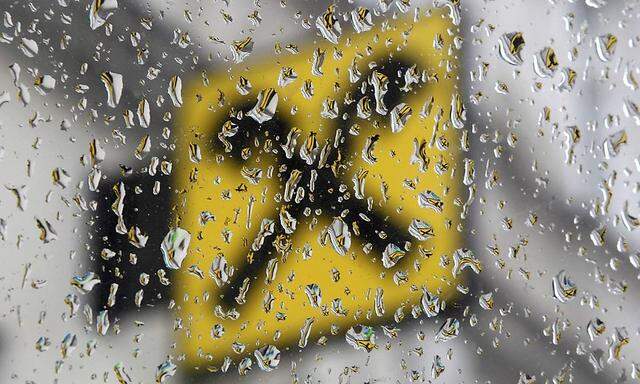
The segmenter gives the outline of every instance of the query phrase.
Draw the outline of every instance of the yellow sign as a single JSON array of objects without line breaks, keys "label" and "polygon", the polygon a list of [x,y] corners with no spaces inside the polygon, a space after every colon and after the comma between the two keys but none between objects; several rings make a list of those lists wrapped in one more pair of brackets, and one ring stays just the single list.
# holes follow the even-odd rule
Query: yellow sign
[{"label": "yellow sign", "polygon": [[[184,94],[185,104],[178,127],[176,224],[193,234],[188,255],[171,283],[182,323],[181,347],[190,366],[214,370],[227,356],[235,362],[264,346],[273,345],[282,350],[295,350],[360,324],[372,325],[418,315],[425,289],[443,301],[452,296],[457,282],[452,273],[451,256],[460,245],[460,189],[462,177],[459,132],[463,110],[456,89],[457,59],[446,17],[438,13],[418,20],[391,20],[378,23],[369,31],[340,37],[335,45],[324,40],[308,47],[286,47],[276,56],[263,62],[242,61],[227,72],[204,76]],[[249,40],[237,44],[234,57],[240,62]]]}]

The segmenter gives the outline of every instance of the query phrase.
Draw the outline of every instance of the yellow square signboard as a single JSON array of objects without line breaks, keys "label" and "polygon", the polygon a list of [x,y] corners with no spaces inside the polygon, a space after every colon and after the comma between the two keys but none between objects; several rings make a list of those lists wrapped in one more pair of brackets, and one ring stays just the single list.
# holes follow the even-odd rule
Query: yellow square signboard
[{"label": "yellow square signboard", "polygon": [[[454,47],[452,27],[445,15],[436,13],[416,19],[392,18],[360,28],[360,33],[343,34],[332,43],[323,38],[304,47],[287,47],[273,57],[253,61],[248,53],[251,39],[234,43],[233,54],[237,62],[230,70],[207,74],[187,88],[177,130],[175,224],[192,234],[187,256],[171,283],[181,323],[180,347],[191,368],[215,370],[226,362],[238,362],[271,344],[281,351],[293,351],[349,330],[355,347],[373,349],[375,340],[362,336],[362,325],[389,324],[406,317],[434,315],[453,294],[458,281],[452,273],[452,253],[461,246],[460,207],[463,172],[459,155],[464,111],[456,86],[458,52]],[[366,21],[371,15],[361,9],[351,16]]]}]

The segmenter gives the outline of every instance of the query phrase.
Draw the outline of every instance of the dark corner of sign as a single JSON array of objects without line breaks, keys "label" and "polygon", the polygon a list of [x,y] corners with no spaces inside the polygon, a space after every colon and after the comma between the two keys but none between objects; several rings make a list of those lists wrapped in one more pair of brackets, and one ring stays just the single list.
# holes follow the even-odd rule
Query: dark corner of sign
[{"label": "dark corner of sign", "polygon": [[[98,206],[94,214],[94,225],[90,228],[87,256],[90,268],[102,281],[91,292],[91,306],[94,311],[109,310],[110,314],[120,317],[169,302],[170,286],[162,285],[156,272],[163,267],[168,275],[170,271],[164,267],[160,246],[170,224],[170,176],[151,176],[147,174],[134,174],[122,177],[110,175],[100,183],[100,189],[97,195]],[[127,234],[120,234],[116,232],[117,217],[110,207],[116,198],[111,186],[120,181],[124,181],[126,190],[123,215],[125,224],[128,229],[135,225],[141,229],[142,233],[148,236],[148,240],[144,248],[137,248],[129,243]],[[115,304],[109,308],[107,303],[112,283],[118,284]],[[101,252],[106,247],[117,255],[106,261],[101,256]],[[141,289],[145,290],[140,308],[135,305],[135,294]],[[140,276],[143,272],[149,275],[148,285],[144,286],[140,283]],[[160,191],[156,194],[151,193],[156,179],[161,181]],[[144,192],[138,194],[134,193],[137,186]],[[135,254],[136,263],[131,262],[131,254]]]}]

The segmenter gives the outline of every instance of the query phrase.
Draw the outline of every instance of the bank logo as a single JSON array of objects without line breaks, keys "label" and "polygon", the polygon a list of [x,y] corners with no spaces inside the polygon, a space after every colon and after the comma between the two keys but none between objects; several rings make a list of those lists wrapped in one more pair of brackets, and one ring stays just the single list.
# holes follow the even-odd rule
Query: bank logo
[{"label": "bank logo", "polygon": [[181,347],[190,365],[215,370],[225,361],[237,361],[270,344],[282,350],[296,350],[310,343],[322,343],[359,325],[392,324],[406,317],[425,316],[425,299],[435,313],[453,293],[458,282],[452,272],[454,251],[461,247],[460,222],[462,177],[459,126],[464,113],[456,86],[457,51],[453,51],[447,18],[435,14],[420,20],[390,20],[367,32],[341,37],[338,44],[318,43],[288,48],[263,62],[246,60],[228,72],[205,74],[184,90],[184,103],[176,132],[180,136],[175,165],[174,224],[189,231],[192,237],[184,267],[172,278],[172,293],[178,309]]}]

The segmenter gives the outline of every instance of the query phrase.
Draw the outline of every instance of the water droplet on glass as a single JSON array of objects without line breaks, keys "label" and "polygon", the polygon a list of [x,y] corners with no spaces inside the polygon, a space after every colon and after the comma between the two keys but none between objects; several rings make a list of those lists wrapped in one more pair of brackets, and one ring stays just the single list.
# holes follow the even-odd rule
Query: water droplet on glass
[{"label": "water droplet on glass", "polygon": [[272,119],[275,114],[278,103],[278,96],[276,92],[273,88],[269,88],[263,90],[259,93],[256,105],[246,114],[260,124]]},{"label": "water droplet on glass", "polygon": [[272,345],[267,345],[254,351],[254,355],[256,359],[258,366],[264,371],[268,372],[272,371],[277,368],[280,362],[280,350]]},{"label": "water droplet on glass", "polygon": [[578,292],[577,288],[575,284],[570,278],[565,270],[561,270],[552,280],[553,297],[562,303],[564,303],[574,299]]},{"label": "water droplet on glass", "polygon": [[187,255],[189,244],[192,236],[184,229],[177,227],[170,230],[165,236],[161,244],[161,250],[165,266],[170,269],[179,269]]},{"label": "water droplet on glass", "polygon": [[106,23],[107,19],[113,15],[114,11],[118,8],[118,4],[117,0],[93,0],[93,1],[89,10],[89,20],[91,29],[94,30],[100,27]]},{"label": "water droplet on glass", "polygon": [[375,340],[375,333],[372,327],[364,325],[356,325],[348,329],[345,338],[347,343],[353,347],[354,349],[359,350],[370,352],[376,347]]},{"label": "water droplet on glass", "polygon": [[508,63],[515,66],[521,65],[523,62],[521,55],[523,49],[525,45],[525,41],[522,32],[510,32],[502,35],[499,40],[499,53],[501,58]]},{"label": "water droplet on glass", "polygon": [[316,26],[320,31],[323,37],[332,43],[337,44],[342,32],[341,28],[340,23],[336,14],[336,6],[332,3],[323,14],[316,19]]},{"label": "water droplet on glass", "polygon": [[107,93],[107,103],[109,107],[114,108],[119,104],[122,95],[123,87],[123,75],[113,72],[103,72],[100,77],[100,78],[104,85]]}]

